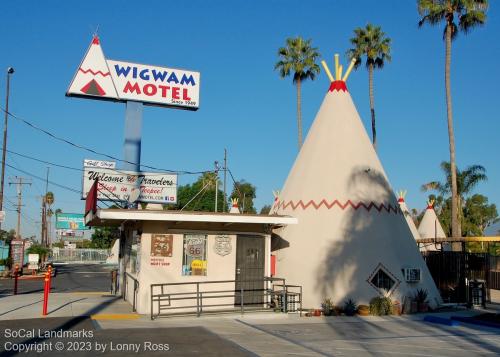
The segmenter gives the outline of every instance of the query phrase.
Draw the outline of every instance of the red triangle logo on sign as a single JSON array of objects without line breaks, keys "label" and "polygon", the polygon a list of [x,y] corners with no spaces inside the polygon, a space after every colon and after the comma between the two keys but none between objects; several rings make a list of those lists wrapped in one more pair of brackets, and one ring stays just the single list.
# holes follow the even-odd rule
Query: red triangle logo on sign
[{"label": "red triangle logo on sign", "polygon": [[95,80],[96,79],[92,79],[88,84],[81,88],[81,92],[85,93],[86,94],[93,95],[102,96],[106,94],[104,90],[102,88]]}]

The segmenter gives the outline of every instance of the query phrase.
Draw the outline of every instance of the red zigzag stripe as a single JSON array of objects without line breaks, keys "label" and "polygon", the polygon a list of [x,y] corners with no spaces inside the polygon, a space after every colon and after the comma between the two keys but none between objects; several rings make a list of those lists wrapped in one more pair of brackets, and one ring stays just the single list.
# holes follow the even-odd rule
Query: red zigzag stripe
[{"label": "red zigzag stripe", "polygon": [[81,68],[79,68],[79,71],[83,72],[85,74],[89,73],[89,72],[94,75],[100,74],[101,75],[104,77],[109,76],[110,74],[109,72],[105,73],[104,73],[101,71],[100,70],[95,72],[94,71],[90,69],[84,70]]},{"label": "red zigzag stripe", "polygon": [[388,213],[392,211],[396,214],[400,213],[400,209],[398,205],[394,205],[394,206],[390,204],[386,205],[382,203],[378,205],[373,202],[373,201],[368,204],[363,202],[359,202],[355,204],[350,200],[348,200],[343,204],[336,199],[330,203],[323,198],[318,204],[313,200],[309,200],[306,204],[300,199],[296,204],[291,200],[287,202],[283,201],[279,201],[275,207],[277,209],[286,209],[290,206],[294,210],[301,207],[304,211],[310,207],[312,207],[317,210],[323,206],[324,206],[328,209],[334,208],[332,207],[337,206],[343,210],[351,206],[354,210],[358,210],[359,208],[363,208],[369,211],[373,208],[380,212],[384,210]]}]

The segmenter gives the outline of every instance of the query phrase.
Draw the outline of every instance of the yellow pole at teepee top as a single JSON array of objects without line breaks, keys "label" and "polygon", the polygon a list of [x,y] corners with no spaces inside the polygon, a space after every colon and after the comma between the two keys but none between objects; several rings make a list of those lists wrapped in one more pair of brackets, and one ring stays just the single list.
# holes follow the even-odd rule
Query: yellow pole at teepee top
[{"label": "yellow pole at teepee top", "polygon": [[338,80],[339,64],[339,54],[335,54],[334,56],[335,66],[335,76]]},{"label": "yellow pole at teepee top", "polygon": [[347,70],[342,79],[342,81],[346,81],[352,70],[353,69],[356,62],[356,59],[353,58]]},{"label": "yellow pole at teepee top", "polygon": [[334,79],[325,61],[323,60],[322,59],[321,63],[327,75],[330,80],[331,83],[332,81],[333,83]]},{"label": "yellow pole at teepee top", "polygon": [[337,75],[336,81],[337,80],[339,81],[342,80],[342,76],[343,66],[341,65],[339,65]]}]

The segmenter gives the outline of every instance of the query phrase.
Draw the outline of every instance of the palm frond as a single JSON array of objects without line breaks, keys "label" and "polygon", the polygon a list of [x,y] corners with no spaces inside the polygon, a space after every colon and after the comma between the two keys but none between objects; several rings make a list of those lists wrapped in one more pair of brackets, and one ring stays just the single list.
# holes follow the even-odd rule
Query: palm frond
[{"label": "palm frond", "polygon": [[309,79],[314,80],[315,76],[320,73],[320,67],[316,62],[321,56],[317,48],[311,46],[311,39],[305,40],[299,36],[299,37],[286,39],[286,46],[279,49],[278,52],[279,61],[275,65],[274,69],[279,71],[281,77],[284,78],[290,76],[293,72],[292,79],[295,84],[299,79],[304,80]]}]

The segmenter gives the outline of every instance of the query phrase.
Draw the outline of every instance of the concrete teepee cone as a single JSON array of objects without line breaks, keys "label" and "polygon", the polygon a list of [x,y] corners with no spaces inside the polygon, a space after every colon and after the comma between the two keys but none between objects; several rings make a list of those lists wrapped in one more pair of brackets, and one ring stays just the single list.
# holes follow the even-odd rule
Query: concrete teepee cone
[{"label": "concrete teepee cone", "polygon": [[[374,296],[385,296],[403,303],[419,288],[427,289],[430,306],[436,306],[441,300],[439,293],[421,255],[380,162],[353,103],[345,82],[354,62],[342,78],[341,66],[336,66],[336,79],[330,74],[325,64],[325,69],[331,80],[330,86],[281,192],[270,213],[290,215],[298,218],[298,224],[285,227],[275,230],[272,244],[277,260],[277,276],[285,278],[287,283],[303,285],[303,307],[317,309],[325,298],[331,298],[334,304],[342,305],[346,299],[352,298],[359,304],[367,304]],[[405,269],[420,269],[420,281],[410,283],[405,280]]]},{"label": "concrete teepee cone", "polygon": [[[429,200],[424,214],[418,228],[418,231],[422,239],[423,238],[445,238],[447,237],[441,225],[434,209],[434,200]],[[423,251],[440,251],[441,249],[445,251],[451,251],[451,245],[448,243],[438,244],[430,243],[425,245],[420,249]]]},{"label": "concrete teepee cone", "polygon": [[410,213],[405,201],[406,191],[399,191],[398,194],[398,201],[401,211],[404,215],[414,239],[416,240],[420,238],[420,236],[413,220]]}]

